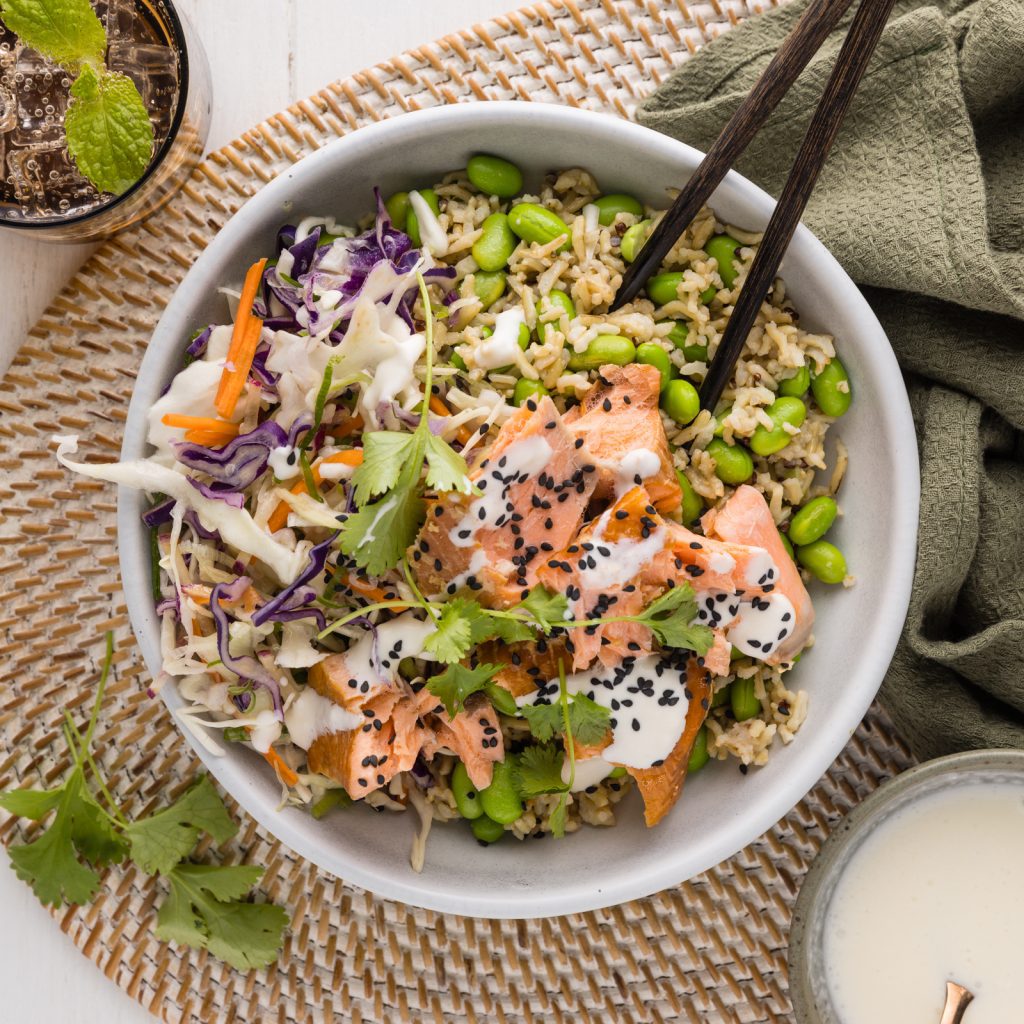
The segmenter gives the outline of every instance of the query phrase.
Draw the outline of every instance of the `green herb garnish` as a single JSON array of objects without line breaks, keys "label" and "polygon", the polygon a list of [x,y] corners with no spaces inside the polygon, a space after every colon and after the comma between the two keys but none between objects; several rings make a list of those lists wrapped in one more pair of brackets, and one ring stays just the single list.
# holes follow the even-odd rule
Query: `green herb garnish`
[{"label": "green herb garnish", "polygon": [[8,852],[17,875],[29,884],[42,903],[49,905],[88,903],[99,889],[100,877],[96,870],[131,859],[144,873],[163,875],[171,889],[158,914],[158,937],[207,950],[240,970],[264,966],[276,960],[289,919],[283,908],[244,900],[263,873],[263,868],[200,865],[186,862],[203,831],[221,843],[238,832],[208,776],[201,776],[175,803],[146,817],[130,822],[116,803],[90,750],[113,657],[112,635],[108,633],[106,655],[88,725],[83,737],[66,711],[64,733],[75,767],[62,785],[52,790],[16,790],[0,795],[0,806],[12,814],[39,821],[53,813],[53,819],[41,836],[27,844],[12,846]]},{"label": "green herb garnish", "polygon": [[519,756],[516,767],[517,771],[516,780],[519,791],[525,798],[548,793],[563,792],[569,788],[562,778],[562,769],[564,762],[564,754],[554,743],[526,747]]},{"label": "green herb garnish", "polygon": [[120,196],[135,184],[146,171],[153,152],[155,134],[153,125],[137,87],[128,76],[111,71],[105,66],[106,36],[102,23],[88,0],[0,0],[0,18],[22,41],[75,76],[65,122],[68,150],[82,174],[100,191]]},{"label": "green herb garnish", "polygon": [[450,664],[442,673],[431,678],[426,684],[429,691],[442,702],[452,719],[463,709],[465,702],[472,694],[486,689],[495,674],[500,670],[500,666],[487,664],[469,668],[456,664]]}]

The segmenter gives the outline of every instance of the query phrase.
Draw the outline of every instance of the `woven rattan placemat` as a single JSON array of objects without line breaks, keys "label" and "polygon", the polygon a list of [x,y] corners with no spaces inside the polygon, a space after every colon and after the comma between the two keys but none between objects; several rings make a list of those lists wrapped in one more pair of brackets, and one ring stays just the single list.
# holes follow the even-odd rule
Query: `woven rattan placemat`
[{"label": "woven rattan placemat", "polygon": [[[61,713],[90,703],[104,630],[113,629],[117,643],[116,669],[96,741],[118,799],[135,814],[179,791],[198,766],[161,703],[145,697],[147,675],[129,629],[116,558],[114,488],[66,474],[53,460],[51,434],[78,432],[86,449],[115,459],[136,370],[161,311],[196,256],[245,199],[303,155],[356,127],[415,108],[455,101],[501,99],[561,102],[630,116],[635,104],[691,52],[753,10],[744,0],[713,0],[688,6],[681,0],[561,0],[512,14],[422,47],[325,89],[253,129],[209,159],[179,198],[149,222],[104,245],[62,292],[30,335],[0,389],[0,788],[58,778],[69,768],[59,739]],[[357,891],[296,857],[248,819],[224,855],[268,868],[263,890],[293,913],[293,928],[277,966],[243,975],[202,953],[160,945],[153,937],[157,884],[128,868],[111,870],[92,905],[54,912],[62,930],[114,981],[161,1018],[175,1022],[475,1021],[524,1022],[751,1022],[788,1020],[784,957],[791,907],[803,873],[832,824],[882,780],[908,766],[911,759],[876,706],[823,780],[791,814],[735,858],[673,890],[604,911],[550,920],[492,923],[416,910]],[[25,838],[32,829],[8,818],[0,829],[4,843]]]}]

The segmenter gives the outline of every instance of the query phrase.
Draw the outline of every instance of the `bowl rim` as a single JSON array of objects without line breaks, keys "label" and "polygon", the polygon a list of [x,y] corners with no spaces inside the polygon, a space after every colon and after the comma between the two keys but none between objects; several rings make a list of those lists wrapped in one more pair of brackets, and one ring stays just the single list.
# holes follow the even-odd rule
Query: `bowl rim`
[{"label": "bowl rim", "polygon": [[[865,683],[845,701],[843,717],[803,739],[800,760],[778,779],[772,798],[722,824],[718,837],[669,862],[651,863],[649,869],[567,891],[532,892],[527,902],[519,895],[494,891],[485,899],[432,887],[378,868],[376,864],[338,856],[295,826],[292,818],[256,793],[250,774],[228,759],[210,754],[173,713],[184,704],[173,685],[160,688],[161,696],[194,752],[240,805],[283,844],[324,870],[383,897],[431,910],[488,918],[531,918],[589,911],[640,898],[675,885],[737,853],[787,814],[824,774],[864,716],[889,665],[908,608],[916,548],[919,493],[918,454],[909,403],[895,355],[879,322],[856,286],[822,243],[801,223],[794,237],[827,280],[834,305],[843,304],[864,328],[858,343],[870,347],[895,429],[893,435],[907,438],[907,443],[894,449],[893,514],[888,531],[898,542],[888,570],[889,585],[879,606],[885,613],[857,671]],[[620,117],[553,104],[516,101],[493,101],[435,106],[366,126],[326,145],[281,173],[249,199],[225,224],[188,271],[163,312],[141,365],[125,426],[121,459],[139,457],[145,450],[145,408],[140,386],[158,368],[162,349],[181,341],[181,325],[188,326],[189,312],[217,285],[204,279],[205,268],[233,250],[237,237],[272,211],[281,216],[297,177],[336,159],[338,153],[376,158],[389,141],[435,129],[465,133],[495,122],[533,132],[585,125],[598,142],[654,152],[692,172],[704,154],[684,143]],[[132,490],[119,486],[117,522],[121,570],[132,627],[152,675],[159,673],[159,626],[153,612],[147,572],[139,572],[124,539],[139,535]],[[732,170],[723,183],[769,214],[775,202],[768,194]]]},{"label": "bowl rim", "polygon": [[953,753],[918,764],[886,781],[844,816],[822,845],[805,876],[793,909],[787,955],[790,996],[797,1024],[824,1024],[813,994],[809,971],[812,925],[827,906],[822,900],[833,872],[846,853],[864,843],[884,819],[887,810],[898,804],[909,805],[927,794],[913,796],[918,790],[927,790],[929,782],[937,777],[995,770],[1019,774],[1024,781],[1024,749],[1002,748],[984,748]]}]

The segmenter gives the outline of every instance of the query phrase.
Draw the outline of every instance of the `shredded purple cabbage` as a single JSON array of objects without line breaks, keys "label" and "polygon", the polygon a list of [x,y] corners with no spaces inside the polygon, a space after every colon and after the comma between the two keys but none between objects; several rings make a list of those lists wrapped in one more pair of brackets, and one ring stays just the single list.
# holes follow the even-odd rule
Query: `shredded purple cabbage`
[{"label": "shredded purple cabbage", "polygon": [[208,485],[191,477],[185,476],[188,483],[206,498],[221,501],[235,509],[241,509],[244,505],[244,495],[237,491],[218,489],[216,485]]},{"label": "shredded purple cabbage", "polygon": [[171,521],[171,513],[176,500],[172,498],[169,498],[152,507],[142,514],[142,521],[148,527],[152,528],[166,523]]},{"label": "shredded purple cabbage", "polygon": [[326,624],[322,612],[315,608],[308,607],[318,594],[308,585],[325,571],[326,563],[333,543],[337,536],[337,532],[311,549],[308,555],[308,563],[295,580],[269,601],[256,610],[252,616],[253,625],[260,626],[270,621],[283,621],[303,617],[315,617],[323,629]]},{"label": "shredded purple cabbage", "polygon": [[186,354],[194,358],[198,358],[204,353],[213,330],[213,324],[205,328],[188,346],[186,350]]},{"label": "shredded purple cabbage", "polygon": [[234,601],[239,600],[250,583],[249,577],[241,576],[231,583],[218,583],[212,589],[209,600],[209,605],[215,624],[219,657],[224,666],[244,680],[250,681],[266,689],[271,697],[275,714],[283,719],[282,700],[278,682],[257,657],[249,656],[236,657],[230,654],[230,624],[227,612],[219,605],[222,599]]}]

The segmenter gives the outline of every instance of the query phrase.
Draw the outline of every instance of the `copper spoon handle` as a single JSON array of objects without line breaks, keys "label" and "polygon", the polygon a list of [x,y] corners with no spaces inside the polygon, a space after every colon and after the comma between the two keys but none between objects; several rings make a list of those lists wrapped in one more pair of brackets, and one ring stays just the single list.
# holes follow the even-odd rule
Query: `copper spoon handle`
[{"label": "copper spoon handle", "polygon": [[972,993],[962,986],[949,980],[946,987],[946,999],[940,1024],[960,1024],[967,1008],[974,997]]}]

